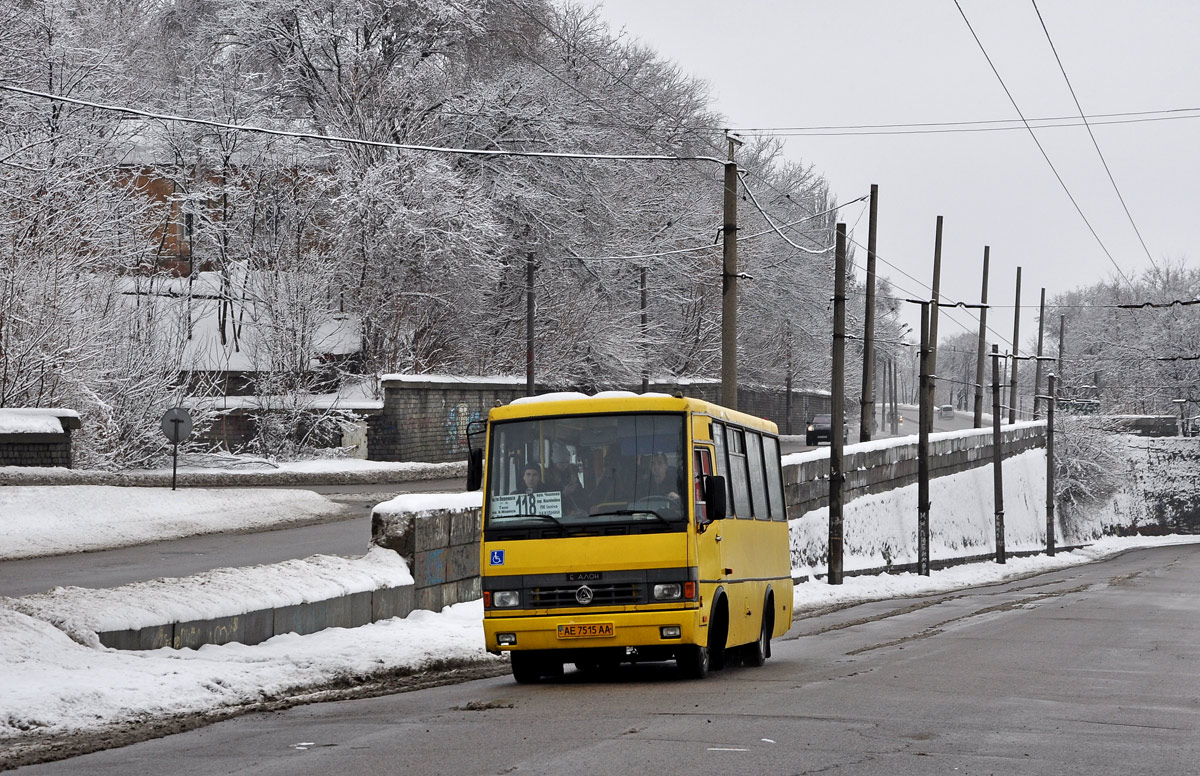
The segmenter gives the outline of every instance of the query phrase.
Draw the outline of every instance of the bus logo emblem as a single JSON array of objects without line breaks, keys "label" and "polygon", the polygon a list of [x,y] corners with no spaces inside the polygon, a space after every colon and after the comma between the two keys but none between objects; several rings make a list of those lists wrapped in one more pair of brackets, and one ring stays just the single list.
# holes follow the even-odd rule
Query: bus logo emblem
[{"label": "bus logo emblem", "polygon": [[493,566],[504,565],[505,561],[505,550],[492,550],[490,553],[489,565]]},{"label": "bus logo emblem", "polygon": [[587,605],[591,603],[594,597],[594,593],[590,587],[584,585],[577,589],[575,596],[578,603],[582,605]]}]

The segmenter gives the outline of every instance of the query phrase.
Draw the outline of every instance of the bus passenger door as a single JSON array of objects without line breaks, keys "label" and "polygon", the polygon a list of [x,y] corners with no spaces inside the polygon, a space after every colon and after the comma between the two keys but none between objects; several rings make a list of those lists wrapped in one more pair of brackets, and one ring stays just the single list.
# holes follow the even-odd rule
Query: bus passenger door
[{"label": "bus passenger door", "polygon": [[702,590],[708,605],[712,601],[712,592],[724,577],[724,563],[721,543],[722,521],[708,521],[707,506],[704,500],[703,476],[716,473],[713,466],[713,449],[707,446],[695,445],[693,452],[693,487],[694,517],[697,528],[697,563]]}]

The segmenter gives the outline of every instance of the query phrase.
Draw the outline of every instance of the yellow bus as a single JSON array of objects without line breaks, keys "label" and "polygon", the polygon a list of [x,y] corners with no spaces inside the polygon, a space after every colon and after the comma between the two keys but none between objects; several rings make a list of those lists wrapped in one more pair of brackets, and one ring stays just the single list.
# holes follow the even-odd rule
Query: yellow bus
[{"label": "yellow bus", "polygon": [[484,487],[481,568],[486,648],[492,653],[509,652],[515,680],[524,684],[563,674],[564,662],[589,671],[626,662],[675,660],[681,673],[696,679],[724,666],[728,656],[757,667],[770,655],[771,639],[785,635],[792,620],[793,589],[778,432],[774,423],[700,400],[666,395],[608,392],[590,396],[560,393],[522,399],[489,411],[485,467],[481,450],[472,451],[468,486]]}]

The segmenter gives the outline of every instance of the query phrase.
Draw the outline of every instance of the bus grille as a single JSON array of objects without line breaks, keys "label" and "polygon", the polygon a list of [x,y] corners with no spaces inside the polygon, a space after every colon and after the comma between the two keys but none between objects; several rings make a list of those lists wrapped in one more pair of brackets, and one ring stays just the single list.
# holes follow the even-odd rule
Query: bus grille
[{"label": "bus grille", "polygon": [[[643,585],[635,582],[607,584],[592,584],[586,585],[593,591],[593,598],[588,607],[622,605],[644,603]],[[568,586],[546,587],[531,588],[530,603],[531,608],[580,607],[576,594],[581,585],[573,584]]]}]

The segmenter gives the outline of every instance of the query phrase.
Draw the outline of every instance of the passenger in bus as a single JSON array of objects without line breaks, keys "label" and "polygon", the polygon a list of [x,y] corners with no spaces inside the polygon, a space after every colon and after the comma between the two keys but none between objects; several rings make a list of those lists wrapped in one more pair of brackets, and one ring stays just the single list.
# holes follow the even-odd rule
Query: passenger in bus
[{"label": "passenger in bus", "polygon": [[542,482],[540,466],[536,463],[529,463],[524,468],[522,478],[522,484],[512,491],[513,494],[520,494],[544,492],[547,491]]},{"label": "passenger in bus", "polygon": [[615,483],[614,478],[615,468],[608,468],[606,450],[602,447],[596,447],[591,454],[591,468],[585,475],[585,489],[589,510],[594,511],[599,505],[610,504],[615,501]]},{"label": "passenger in bus", "polygon": [[570,461],[570,454],[565,444],[558,442],[552,448],[551,465],[546,469],[546,491],[561,491],[563,509],[567,512],[584,512],[587,505],[577,465]]}]

